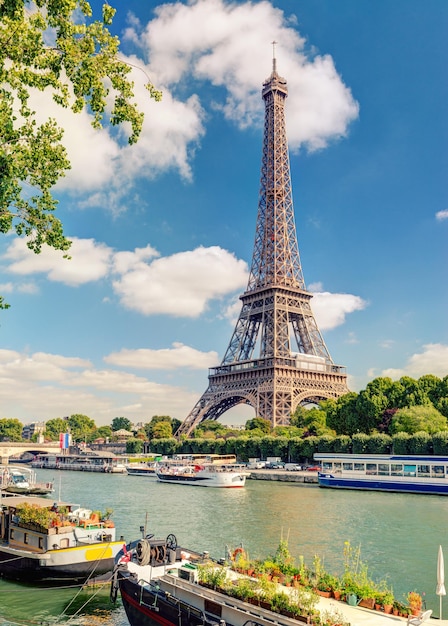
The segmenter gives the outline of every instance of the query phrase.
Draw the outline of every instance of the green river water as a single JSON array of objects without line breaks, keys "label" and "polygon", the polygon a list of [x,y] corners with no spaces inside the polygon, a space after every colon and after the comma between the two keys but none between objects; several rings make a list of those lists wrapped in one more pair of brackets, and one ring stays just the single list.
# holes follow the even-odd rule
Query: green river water
[{"label": "green river water", "polygon": [[[208,550],[214,558],[224,557],[226,545],[232,548],[242,544],[251,557],[266,557],[274,553],[281,538],[288,539],[290,552],[297,558],[302,555],[310,566],[314,555],[319,555],[326,569],[336,574],[343,572],[343,550],[345,540],[355,547],[361,546],[361,558],[368,566],[369,573],[374,580],[386,578],[393,588],[396,598],[402,600],[407,592],[414,589],[425,594],[427,606],[438,613],[439,599],[435,594],[437,553],[440,544],[448,555],[447,522],[448,498],[441,496],[391,494],[330,490],[294,483],[248,480],[244,489],[215,489],[158,483],[154,478],[120,475],[62,471],[38,470],[38,480],[55,480],[55,499],[77,502],[87,508],[104,510],[112,507],[118,534],[128,541],[141,537],[139,527],[146,524],[146,530],[161,538],[173,532],[181,545],[200,551]],[[0,624],[55,624],[64,623],[89,626],[127,626],[128,622],[120,603],[115,608],[108,602],[108,590],[81,592],[75,588],[55,589],[35,588],[0,580]]]}]

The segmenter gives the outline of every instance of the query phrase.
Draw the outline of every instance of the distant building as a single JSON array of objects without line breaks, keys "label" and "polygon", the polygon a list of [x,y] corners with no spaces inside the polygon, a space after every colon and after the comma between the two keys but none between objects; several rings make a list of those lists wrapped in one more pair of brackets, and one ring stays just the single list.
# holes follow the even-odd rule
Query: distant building
[{"label": "distant building", "polygon": [[116,431],[113,431],[112,436],[117,438],[117,441],[122,441],[120,442],[126,441],[134,436],[133,433],[124,429],[120,429]]},{"label": "distant building", "polygon": [[25,425],[22,430],[22,438],[30,440],[35,433],[43,434],[46,428],[45,422],[35,422]]}]

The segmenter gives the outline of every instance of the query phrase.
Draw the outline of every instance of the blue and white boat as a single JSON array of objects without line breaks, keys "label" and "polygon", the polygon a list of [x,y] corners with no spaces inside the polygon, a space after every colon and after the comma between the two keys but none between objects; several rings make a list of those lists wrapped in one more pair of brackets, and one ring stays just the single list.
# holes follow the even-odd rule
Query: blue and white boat
[{"label": "blue and white boat", "polygon": [[330,488],[353,489],[444,495],[448,495],[448,457],[437,456],[345,454],[314,454],[314,460],[322,466],[318,474],[319,486]]}]

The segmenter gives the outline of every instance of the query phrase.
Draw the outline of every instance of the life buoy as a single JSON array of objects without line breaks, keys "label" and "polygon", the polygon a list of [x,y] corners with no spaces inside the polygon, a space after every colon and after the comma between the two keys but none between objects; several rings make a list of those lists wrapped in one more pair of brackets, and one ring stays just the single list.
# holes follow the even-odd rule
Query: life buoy
[{"label": "life buoy", "polygon": [[239,547],[235,549],[232,554],[232,560],[235,561],[240,558],[246,558],[246,554],[244,549],[241,547]]}]

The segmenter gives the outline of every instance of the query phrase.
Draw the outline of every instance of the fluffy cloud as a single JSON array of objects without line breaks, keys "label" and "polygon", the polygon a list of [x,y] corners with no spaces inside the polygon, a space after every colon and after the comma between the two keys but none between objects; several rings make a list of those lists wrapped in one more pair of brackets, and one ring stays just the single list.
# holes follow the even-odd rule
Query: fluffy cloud
[{"label": "fluffy cloud", "polygon": [[[56,105],[48,93],[33,92],[32,103],[38,112],[38,122],[52,116],[64,130],[64,141],[72,167],[57,186],[76,195],[82,207],[99,206],[116,213],[133,205],[132,184],[138,177],[153,178],[166,171],[175,171],[186,180],[191,179],[194,154],[206,131],[206,117],[219,110],[229,120],[242,128],[261,123],[264,110],[260,95],[261,84],[271,71],[273,51],[267,43],[275,39],[279,42],[276,52],[279,72],[288,79],[288,136],[292,149],[305,145],[310,149],[323,148],[330,140],[345,135],[349,123],[358,116],[358,106],[339,75],[330,55],[312,55],[304,39],[280,10],[267,1],[232,3],[221,0],[200,0],[193,3],[167,3],[156,8],[154,19],[143,25],[131,17],[129,26],[122,37],[122,58],[130,64],[136,103],[146,116],[139,142],[132,147],[126,143],[126,128],[107,128],[96,131],[91,125],[91,117],[85,110],[77,115]],[[151,100],[145,87],[148,77],[163,91],[162,103]],[[126,54],[126,47],[138,50],[138,54]],[[212,87],[199,95],[199,86]],[[198,30],[197,23],[207,26]]]},{"label": "fluffy cloud", "polygon": [[409,376],[416,379],[427,374],[431,374],[443,378],[447,375],[448,367],[448,345],[438,343],[434,344],[427,344],[423,346],[423,351],[412,355],[408,360],[404,367],[400,369],[395,369],[391,368],[382,371],[381,376],[385,376],[394,379],[398,379],[404,376]]},{"label": "fluffy cloud", "polygon": [[145,369],[170,370],[182,367],[187,367],[193,369],[206,370],[214,365],[218,364],[218,354],[213,351],[205,353],[180,343],[173,343],[172,348],[168,348],[155,350],[147,349],[141,349],[133,350],[123,349],[119,352],[110,354],[104,358],[105,363],[126,367]]},{"label": "fluffy cloud", "polygon": [[208,248],[200,247],[194,250],[178,253],[171,256],[153,260],[150,264],[139,263],[113,283],[114,288],[124,306],[147,315],[164,313],[179,317],[197,317],[205,310],[210,299],[219,298],[244,286],[247,281],[247,264],[243,261],[236,259],[234,255],[216,246]]},{"label": "fluffy cloud", "polygon": [[134,421],[147,420],[150,415],[162,413],[183,418],[188,412],[197,400],[196,395],[181,388],[154,382],[142,377],[122,371],[110,370],[96,370],[90,362],[79,358],[53,354],[37,353],[29,355],[10,350],[0,350],[0,399],[4,416],[21,418],[23,413],[37,420],[43,420],[78,413],[89,415],[98,425],[109,424],[117,414],[127,414]]},{"label": "fluffy cloud", "polygon": [[311,302],[311,306],[320,330],[322,331],[329,330],[341,325],[345,322],[346,315],[353,312],[363,310],[368,304],[361,297],[350,294],[343,294],[324,292],[317,292],[313,294],[313,298]]},{"label": "fluffy cloud", "polygon": [[64,259],[64,253],[47,246],[43,246],[41,254],[36,255],[29,250],[24,239],[17,238],[9,246],[3,257],[8,263],[8,271],[20,275],[45,274],[49,280],[75,286],[98,280],[107,275],[110,268],[112,249],[104,244],[96,242],[92,239],[82,239],[72,238],[72,245],[69,251],[70,259]]},{"label": "fluffy cloud", "polygon": [[[243,127],[259,122],[263,113],[260,95],[261,84],[271,71],[273,50],[265,43],[274,39],[280,42],[276,49],[279,73],[287,78],[290,96],[288,103],[288,137],[292,148],[305,144],[311,149],[324,147],[332,138],[345,135],[348,124],[358,116],[358,107],[349,90],[343,83],[330,56],[310,55],[306,50],[306,41],[285,18],[284,13],[267,2],[231,4],[220,0],[200,0],[188,5],[176,3],[159,6],[155,18],[139,33],[135,26],[127,30],[127,37],[147,51],[151,62],[151,74],[156,75],[162,84],[171,88],[181,81],[201,80],[223,89],[223,100],[216,91],[214,107],[222,110],[227,118]],[[198,23],[207,24],[207,28],[199,29],[195,27]]]},{"label": "fluffy cloud", "polygon": [[436,214],[436,218],[438,221],[442,221],[448,219],[448,209],[443,210],[439,211]]},{"label": "fluffy cloud", "polygon": [[[16,239],[10,244],[2,258],[8,263],[8,271],[17,275],[45,274],[49,280],[75,286],[119,275],[111,284],[123,306],[147,315],[164,313],[178,317],[197,317],[206,309],[210,300],[219,299],[245,286],[247,279],[247,264],[229,252],[219,247],[200,248],[163,257],[150,245],[130,251],[115,252],[109,247],[92,239],[81,239],[73,238],[70,253],[71,259],[64,259],[61,252],[45,246],[39,255],[34,254],[27,248],[24,239]],[[5,283],[4,293],[13,291],[13,283]]]}]

